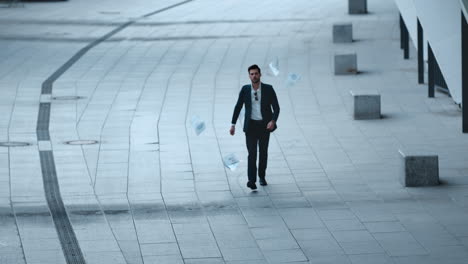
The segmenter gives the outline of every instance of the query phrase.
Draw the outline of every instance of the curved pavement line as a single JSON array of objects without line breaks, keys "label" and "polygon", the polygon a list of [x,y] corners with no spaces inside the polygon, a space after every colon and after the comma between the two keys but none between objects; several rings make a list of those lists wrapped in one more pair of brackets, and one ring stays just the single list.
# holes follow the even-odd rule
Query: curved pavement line
[{"label": "curved pavement line", "polygon": [[[176,25],[199,24],[207,24],[230,23],[228,24],[237,23],[271,23],[294,22],[299,22],[316,21],[319,19],[313,18],[288,18],[284,19],[276,18],[268,18],[266,19],[242,19],[200,20],[178,21],[152,22],[135,22],[133,26],[165,26]],[[50,25],[55,26],[59,25],[82,26],[105,26],[109,27],[120,26],[126,22],[110,22],[99,20],[55,20],[33,19],[0,19],[1,25],[18,24],[26,25],[24,24],[43,25]]]},{"label": "curved pavement line", "polygon": [[[86,264],[85,260],[67,213],[61,196],[50,139],[49,128],[51,102],[41,101],[39,107],[36,132],[39,147],[39,151],[44,188],[47,201],[62,248],[67,264]],[[81,49],[51,75],[42,83],[41,96],[50,96],[52,93],[53,83],[75,63],[92,48],[139,20],[168,10],[193,1],[194,0],[186,0],[155,11],[144,15],[134,20],[123,24]]]}]

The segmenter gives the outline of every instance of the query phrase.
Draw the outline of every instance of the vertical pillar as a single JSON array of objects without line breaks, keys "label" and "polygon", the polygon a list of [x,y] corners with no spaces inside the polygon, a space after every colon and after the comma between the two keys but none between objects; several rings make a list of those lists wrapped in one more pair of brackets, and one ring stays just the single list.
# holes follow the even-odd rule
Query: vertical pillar
[{"label": "vertical pillar", "polygon": [[409,33],[406,28],[406,25],[405,27],[405,35],[404,48],[403,46],[404,52],[404,59],[409,59]]},{"label": "vertical pillar", "polygon": [[400,35],[400,48],[403,49],[404,47],[404,41],[403,24],[404,22],[402,16],[400,12],[399,19]]},{"label": "vertical pillar", "polygon": [[468,28],[467,17],[465,17],[463,11],[461,15],[462,41],[462,46],[461,44],[462,52],[462,66],[461,64],[462,72],[462,128],[463,133],[468,133]]},{"label": "vertical pillar", "polygon": [[401,44],[404,51],[404,59],[409,59],[409,33],[405,23],[403,19],[400,14],[401,29],[402,33],[402,42]]},{"label": "vertical pillar", "polygon": [[420,23],[419,19],[417,19],[417,27],[418,47],[418,82],[419,84],[423,84],[424,82],[424,57],[423,48],[424,50],[423,41],[423,29]]},{"label": "vertical pillar", "polygon": [[428,97],[433,98],[434,96],[435,84],[436,64],[435,57],[433,53],[432,49],[429,43],[428,43],[427,47],[428,51]]}]

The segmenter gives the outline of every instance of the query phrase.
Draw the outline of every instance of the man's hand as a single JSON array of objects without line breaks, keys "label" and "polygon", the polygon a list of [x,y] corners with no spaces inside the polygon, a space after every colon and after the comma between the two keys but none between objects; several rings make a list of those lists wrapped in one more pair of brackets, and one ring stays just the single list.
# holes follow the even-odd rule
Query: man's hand
[{"label": "man's hand", "polygon": [[272,131],[274,129],[275,125],[275,121],[273,120],[271,121],[267,124],[267,130]]},{"label": "man's hand", "polygon": [[229,132],[230,132],[230,135],[234,135],[235,133],[235,127],[236,126],[232,125]]}]

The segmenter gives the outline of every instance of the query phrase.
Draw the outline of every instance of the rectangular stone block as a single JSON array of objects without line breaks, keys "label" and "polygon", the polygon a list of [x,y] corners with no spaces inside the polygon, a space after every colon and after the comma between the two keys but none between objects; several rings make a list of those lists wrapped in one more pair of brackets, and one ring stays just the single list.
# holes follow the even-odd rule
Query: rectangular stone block
[{"label": "rectangular stone block", "polygon": [[367,13],[367,0],[348,0],[348,10],[349,14],[363,14]]},{"label": "rectangular stone block", "polygon": [[353,115],[355,120],[377,119],[381,119],[381,98],[379,94],[357,94],[351,91],[351,95],[353,96],[354,111]]},{"label": "rectangular stone block", "polygon": [[340,24],[334,24],[333,27],[333,43],[349,43],[353,41],[352,27],[352,23],[344,23]]},{"label": "rectangular stone block", "polygon": [[343,75],[356,74],[357,72],[357,55],[355,54],[335,54],[334,61],[334,65],[335,75]]},{"label": "rectangular stone block", "polygon": [[403,171],[400,177],[400,181],[402,185],[407,187],[428,186],[434,186],[439,184],[439,176],[438,155],[430,155],[417,153],[413,153],[409,154],[404,152],[400,149],[400,153],[402,157]]}]

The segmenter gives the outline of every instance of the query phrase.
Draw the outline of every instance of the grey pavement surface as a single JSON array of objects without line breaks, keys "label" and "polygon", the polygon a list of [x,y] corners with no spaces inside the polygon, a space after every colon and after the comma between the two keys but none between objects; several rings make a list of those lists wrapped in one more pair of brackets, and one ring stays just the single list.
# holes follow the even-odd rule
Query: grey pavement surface
[{"label": "grey pavement surface", "polygon": [[[157,13],[153,12],[181,2],[176,0],[97,1],[74,0],[62,2],[26,2],[23,7],[0,8],[0,142],[28,142],[28,146],[0,147],[0,264],[66,263],[66,258],[45,192],[40,153],[52,153],[60,194],[67,213],[60,216],[69,220],[85,262],[90,264],[217,263],[396,263],[468,263],[468,136],[461,133],[461,111],[446,94],[437,93],[435,98],[427,98],[426,86],[417,84],[415,50],[411,49],[411,59],[405,61],[399,46],[398,10],[392,1],[381,0],[369,1],[369,15],[347,15],[347,0],[246,1],[194,0]],[[235,137],[228,133],[233,108],[241,85],[248,82],[247,67],[256,62],[263,70],[262,80],[275,86],[281,107],[278,129],[271,136],[267,177],[269,184],[254,193],[247,188],[245,139],[239,121]],[[441,185],[432,187],[404,188],[398,180],[402,172],[400,150],[438,155]],[[353,101],[350,91],[381,94],[382,118],[377,120],[353,120]],[[334,54],[356,52],[359,74],[348,76],[334,76]],[[37,140],[36,130],[40,103],[50,103],[49,140]],[[333,23],[353,23],[353,43],[332,44]],[[55,80],[51,94],[41,93],[42,84],[78,52],[96,42]],[[233,171],[224,166],[222,158],[232,153],[241,160]],[[205,121],[206,129],[198,137],[192,125],[193,115]],[[267,66],[278,58],[279,75],[275,76]],[[106,38],[102,37],[120,27],[120,31]],[[301,77],[288,82],[291,73]]]}]

